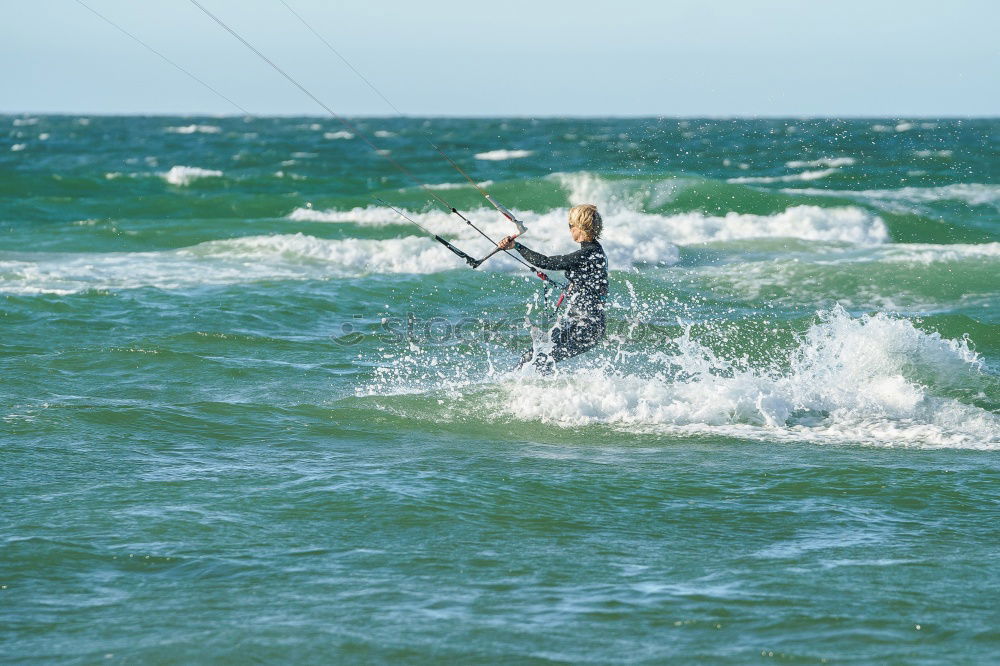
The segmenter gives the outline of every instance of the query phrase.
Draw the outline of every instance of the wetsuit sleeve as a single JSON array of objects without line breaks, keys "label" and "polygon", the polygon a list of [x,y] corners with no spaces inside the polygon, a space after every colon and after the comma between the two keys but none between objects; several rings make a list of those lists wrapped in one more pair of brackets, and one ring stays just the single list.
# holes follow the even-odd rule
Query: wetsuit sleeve
[{"label": "wetsuit sleeve", "polygon": [[584,262],[587,251],[582,248],[570,254],[560,255],[550,257],[537,252],[530,249],[520,243],[515,242],[514,247],[521,255],[522,257],[537,268],[549,270],[558,270],[565,271],[579,266]]}]

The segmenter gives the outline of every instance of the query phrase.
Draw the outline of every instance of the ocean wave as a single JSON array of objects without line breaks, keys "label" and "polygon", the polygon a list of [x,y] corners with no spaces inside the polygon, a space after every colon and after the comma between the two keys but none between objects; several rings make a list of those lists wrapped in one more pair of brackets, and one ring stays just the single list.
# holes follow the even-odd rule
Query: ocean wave
[{"label": "ocean wave", "polygon": [[417,236],[382,240],[362,239],[322,239],[302,234],[257,236],[211,241],[176,250],[147,252],[69,253],[19,253],[15,256],[0,255],[0,293],[27,294],[69,294],[92,290],[119,290],[151,287],[168,290],[206,286],[249,283],[264,280],[298,280],[361,276],[373,273],[397,274],[402,273],[422,274],[448,271],[464,266],[454,255],[440,245]]},{"label": "ocean wave", "polygon": [[[362,275],[370,273],[403,273],[422,274],[440,272],[462,267],[453,254],[437,243],[428,243],[420,236],[386,239],[324,239],[299,233],[291,235],[269,235],[210,241],[178,251],[183,255],[205,258],[239,259],[260,262],[264,265],[289,266],[311,265],[325,275]],[[301,277],[313,277],[307,274]]]},{"label": "ocean wave", "polygon": [[[445,182],[447,183],[425,184],[424,188],[432,190],[448,190],[463,189],[471,186],[467,183],[453,183]],[[494,181],[490,180],[487,180],[476,183],[477,187],[488,187],[494,184]]]},{"label": "ocean wave", "polygon": [[168,133],[185,134],[194,134],[196,133],[211,134],[221,133],[221,128],[214,125],[190,124],[192,125],[168,127],[164,130]]},{"label": "ocean wave", "polygon": [[[898,132],[900,133],[908,131],[916,127],[913,123],[906,121],[899,121],[896,125],[876,124],[871,126],[871,130],[879,133]],[[927,129],[932,129],[936,126],[930,123],[923,123],[920,128]]]},{"label": "ocean wave", "polygon": [[848,197],[875,203],[907,203],[916,204],[946,201],[958,201],[976,206],[992,206],[1000,209],[1000,184],[968,183],[956,183],[950,185],[931,187],[905,187],[897,189],[841,190],[830,190],[817,188],[783,189],[782,192],[788,194]]},{"label": "ocean wave", "polygon": [[344,130],[337,131],[329,132],[324,133],[324,138],[328,140],[346,140],[353,139],[355,135],[352,132]]},{"label": "ocean wave", "polygon": [[186,186],[198,179],[223,176],[223,172],[218,170],[214,170],[197,167],[175,165],[169,171],[159,175],[168,183],[177,186]]},{"label": "ocean wave", "polygon": [[943,245],[925,244],[890,244],[862,247],[823,248],[821,252],[798,251],[779,257],[740,262],[737,270],[730,264],[696,266],[688,269],[687,278],[718,297],[743,302],[761,301],[793,307],[835,301],[853,309],[904,312],[934,312],[950,308],[995,308],[996,298],[990,296],[1000,257],[1000,243]]},{"label": "ocean wave", "polygon": [[[642,262],[673,262],[677,254],[666,246],[778,238],[871,245],[889,241],[888,227],[879,217],[857,207],[824,208],[816,206],[794,206],[773,215],[729,213],[720,217],[693,212],[670,215],[643,213],[626,208],[611,206],[604,213],[604,231],[601,240],[612,260],[618,259],[627,264]],[[551,253],[571,251],[575,247],[565,230],[567,209],[560,208],[548,212],[514,211],[530,229],[524,243],[537,244]],[[381,226],[406,223],[392,209],[376,206],[345,211],[296,208],[287,218],[291,220],[316,221]],[[434,211],[422,213],[409,211],[407,215],[434,233],[476,240],[477,234],[460,223],[449,213]],[[510,231],[509,224],[491,209],[483,209],[470,213],[486,233],[499,238]]]},{"label": "ocean wave", "polygon": [[909,445],[994,449],[1000,447],[1000,419],[987,411],[941,395],[948,387],[974,385],[983,368],[979,359],[964,340],[955,341],[918,330],[909,321],[880,314],[854,318],[838,307],[822,315],[788,354],[783,369],[738,369],[691,338],[689,330],[677,342],[677,352],[662,357],[663,371],[649,379],[623,374],[608,389],[594,393],[579,385],[579,377],[531,401],[511,395],[510,411],[521,417],[575,424],[597,421],[616,424],[719,427],[739,426],[767,440],[777,428],[788,438],[860,442],[883,446]]},{"label": "ocean wave", "polygon": [[[30,254],[0,255],[0,291],[10,293],[70,293],[90,289],[127,289],[148,286],[168,289],[269,280],[310,279],[371,274],[434,273],[463,268],[462,262],[440,245],[408,228],[406,237],[325,239],[299,233],[215,240],[179,250],[133,253]],[[680,259],[678,245],[770,238],[787,238],[866,245],[885,242],[889,235],[880,219],[860,209],[799,206],[771,216],[740,214],[712,216],[694,212],[667,216],[622,210],[608,214],[602,241],[614,271],[645,265],[673,265]],[[550,254],[569,252],[577,247],[566,232],[566,208],[543,213],[517,212],[530,227],[524,243]],[[344,211],[317,211],[307,208],[294,210],[289,219],[350,223],[374,226],[406,225],[392,209],[375,206]],[[471,254],[485,254],[491,247],[475,232],[445,211],[408,214],[431,232],[449,237]],[[488,235],[498,238],[510,232],[510,224],[490,209],[473,216]],[[484,270],[519,271],[524,268],[501,253]]]},{"label": "ocean wave", "polygon": [[514,150],[499,149],[478,153],[474,155],[475,159],[489,161],[498,161],[524,158],[533,154],[532,150]]},{"label": "ocean wave", "polygon": [[548,175],[545,179],[556,182],[566,193],[567,204],[593,203],[597,205],[603,213],[621,210],[644,210],[653,209],[669,204],[682,192],[702,182],[697,178],[672,176],[654,179],[642,178],[620,178],[610,179],[591,172],[582,171],[578,172],[559,172]]},{"label": "ocean wave", "polygon": [[[791,349],[774,355],[775,362],[756,368],[722,358],[698,341],[687,326],[679,337],[648,344],[636,357],[642,360],[633,369],[623,355],[612,351],[582,362],[566,362],[553,378],[541,378],[528,371],[496,373],[463,385],[459,374],[442,389],[465,403],[451,411],[467,418],[482,418],[481,401],[498,407],[498,418],[532,421],[573,429],[597,424],[632,433],[731,436],[771,442],[777,440],[862,444],[883,447],[949,448],[1000,450],[1000,419],[990,411],[951,397],[950,392],[989,382],[980,359],[965,340],[952,340],[917,329],[910,321],[882,314],[853,317],[838,306],[820,316]],[[442,390],[441,378],[449,372],[438,363],[433,382],[427,372],[430,362],[419,352],[386,365],[360,395],[383,395]]]},{"label": "ocean wave", "polygon": [[806,171],[799,173],[780,176],[755,176],[735,177],[727,179],[727,183],[739,184],[788,182],[817,180],[837,172],[837,168],[827,168],[822,170]]},{"label": "ocean wave", "polygon": [[943,263],[953,263],[972,260],[995,260],[1000,259],[1000,242],[977,244],[892,244],[879,249],[877,256],[880,261],[899,263],[918,263],[922,264]]},{"label": "ocean wave", "polygon": [[822,158],[811,160],[798,160],[786,162],[786,166],[790,168],[812,168],[823,167],[834,168],[844,166],[850,166],[856,164],[856,158],[843,156],[832,158]]}]

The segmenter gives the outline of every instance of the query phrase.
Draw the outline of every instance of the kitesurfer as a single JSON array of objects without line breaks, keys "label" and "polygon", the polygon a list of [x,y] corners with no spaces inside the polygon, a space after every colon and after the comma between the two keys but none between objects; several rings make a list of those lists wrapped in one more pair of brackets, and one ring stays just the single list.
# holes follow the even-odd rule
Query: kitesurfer
[{"label": "kitesurfer", "polygon": [[590,350],[606,335],[605,304],[608,291],[608,269],[606,253],[598,241],[602,230],[602,219],[595,205],[585,204],[572,207],[569,212],[569,229],[574,241],[581,244],[580,249],[570,254],[549,257],[532,250],[515,240],[516,236],[507,236],[497,244],[503,250],[515,249],[529,263],[540,269],[564,271],[569,284],[565,293],[569,304],[550,332],[551,349],[536,353],[532,349],[525,353],[518,367],[533,360],[536,368],[544,374],[551,373],[554,363]]}]

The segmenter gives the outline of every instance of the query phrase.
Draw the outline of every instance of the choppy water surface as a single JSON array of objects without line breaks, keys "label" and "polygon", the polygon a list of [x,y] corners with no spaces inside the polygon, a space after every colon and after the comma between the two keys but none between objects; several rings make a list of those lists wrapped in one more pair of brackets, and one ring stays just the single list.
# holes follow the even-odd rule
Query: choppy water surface
[{"label": "choppy water surface", "polygon": [[628,662],[703,658],[710,661],[985,663],[1000,650],[996,611],[1000,416],[1000,174],[996,120],[526,120],[360,119],[358,127],[496,238],[511,229],[427,143],[432,138],[530,226],[525,242],[550,254],[573,248],[564,223],[569,205],[595,202],[603,211],[612,285],[607,343],[546,378],[509,371],[545,306],[537,278],[502,256],[474,272],[374,198],[384,200],[477,257],[490,245],[335,121],[309,118],[233,118],[0,116],[0,396],[3,526],[0,536],[0,637],[7,662],[371,661]]}]

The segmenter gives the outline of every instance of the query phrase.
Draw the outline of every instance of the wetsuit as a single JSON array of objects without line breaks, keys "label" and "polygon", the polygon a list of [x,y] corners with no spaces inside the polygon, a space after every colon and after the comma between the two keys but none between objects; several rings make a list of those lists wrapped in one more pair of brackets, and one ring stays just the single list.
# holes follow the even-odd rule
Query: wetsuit
[{"label": "wetsuit", "polygon": [[[552,364],[587,351],[592,348],[604,337],[606,328],[604,304],[608,294],[608,267],[606,253],[597,241],[584,241],[578,251],[569,254],[550,257],[543,255],[515,242],[514,247],[528,262],[540,269],[564,271],[569,284],[566,293],[567,307],[551,332],[552,350],[547,353],[539,353],[534,360],[536,367],[543,372],[550,372]],[[520,361],[522,365],[532,360],[534,350],[529,350]]]}]

